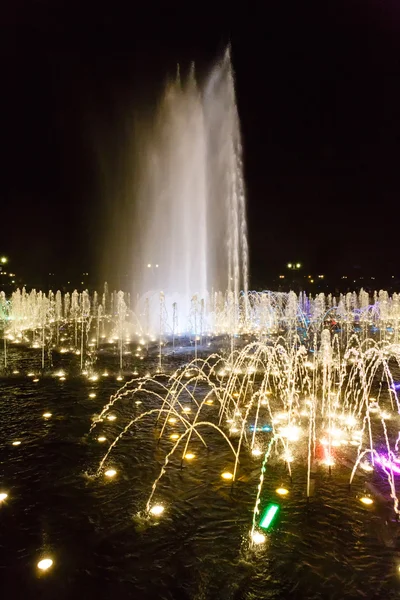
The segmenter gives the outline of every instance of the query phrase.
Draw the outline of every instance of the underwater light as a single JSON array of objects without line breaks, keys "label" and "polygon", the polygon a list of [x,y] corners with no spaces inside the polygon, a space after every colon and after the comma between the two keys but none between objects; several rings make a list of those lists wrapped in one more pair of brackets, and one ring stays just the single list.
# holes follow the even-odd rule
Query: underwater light
[{"label": "underwater light", "polygon": [[101,442],[102,442],[106,441],[106,437],[104,436],[100,436],[99,438],[98,436],[98,441]]},{"label": "underwater light", "polygon": [[3,492],[1,493],[0,494],[0,503],[7,499],[8,495],[7,493]]},{"label": "underwater light", "polygon": [[260,532],[254,532],[252,535],[252,541],[256,544],[258,545],[264,543],[266,540],[266,536]]},{"label": "underwater light", "polygon": [[38,562],[37,567],[39,569],[43,571],[45,571],[49,569],[53,564],[53,560],[49,558],[45,558]]},{"label": "underwater light", "polygon": [[96,396],[96,394],[94,393],[90,393],[89,396],[89,398],[95,398]]},{"label": "underwater light", "polygon": [[174,417],[172,417],[168,419],[168,422],[171,424],[173,424],[177,422],[177,419]]},{"label": "underwater light", "polygon": [[47,412],[43,414],[43,417],[46,419],[51,418],[52,414],[53,413]]},{"label": "underwater light", "polygon": [[118,472],[114,469],[107,469],[109,470],[105,471],[105,476],[109,478],[113,478],[117,473]]},{"label": "underwater light", "polygon": [[259,456],[263,453],[262,452],[259,448],[253,448],[252,451],[252,455],[255,456]]},{"label": "underwater light", "polygon": [[186,453],[184,456],[185,459],[187,460],[191,460],[195,458],[195,454],[191,453]]},{"label": "underwater light", "polygon": [[259,525],[262,528],[268,530],[272,524],[278,512],[280,507],[276,504],[271,503],[269,504],[268,504],[263,514],[262,515]]},{"label": "underwater light", "polygon": [[149,511],[153,516],[160,516],[164,511],[164,506],[160,505],[155,505],[151,507]]},{"label": "underwater light", "polygon": [[22,442],[18,440],[11,443],[13,444],[11,445],[15,446],[19,446],[21,443]]},{"label": "underwater light", "polygon": [[275,490],[277,494],[282,495],[280,496],[285,496],[289,494],[289,490],[285,488],[281,487],[280,487]]},{"label": "underwater light", "polygon": [[108,415],[107,418],[109,421],[113,421],[116,420],[117,417],[115,415],[111,414],[112,415]]},{"label": "underwater light", "polygon": [[180,437],[179,434],[175,433],[170,435],[170,439],[175,440],[176,440]]},{"label": "underwater light", "polygon": [[368,506],[373,504],[373,502],[372,498],[368,497],[362,497],[361,499],[360,497],[360,502],[364,503],[363,504]]},{"label": "underwater light", "polygon": [[230,472],[223,472],[221,475],[222,478],[226,480],[232,480],[233,478],[233,474]]}]

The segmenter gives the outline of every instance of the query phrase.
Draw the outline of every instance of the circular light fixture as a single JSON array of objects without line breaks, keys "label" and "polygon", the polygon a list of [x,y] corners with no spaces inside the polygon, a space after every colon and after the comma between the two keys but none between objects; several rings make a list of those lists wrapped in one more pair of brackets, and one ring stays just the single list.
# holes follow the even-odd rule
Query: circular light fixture
[{"label": "circular light fixture", "polygon": [[278,495],[285,496],[289,494],[289,490],[285,489],[287,488],[280,487],[275,490]]},{"label": "circular light fixture", "polygon": [[101,442],[102,442],[106,441],[106,437],[104,436],[100,436],[99,438],[98,436],[98,441]]},{"label": "circular light fixture", "polygon": [[223,472],[221,475],[222,478],[226,480],[232,480],[233,478],[233,474],[230,472]]},{"label": "circular light fixture", "polygon": [[373,504],[373,499],[367,496],[360,498],[360,500],[363,504],[368,506]]},{"label": "circular light fixture", "polygon": [[46,419],[48,419],[52,417],[52,413],[48,412],[47,412],[43,414],[43,417]]},{"label": "circular light fixture", "polygon": [[254,532],[252,535],[252,539],[253,543],[259,545],[265,542],[266,540],[266,536],[263,534],[259,532]]},{"label": "circular light fixture", "polygon": [[185,459],[187,460],[191,460],[195,458],[195,454],[191,453],[186,453],[184,456]]},{"label": "circular light fixture", "polygon": [[107,469],[109,470],[105,471],[105,476],[109,478],[113,478],[117,473],[118,472],[114,469]]},{"label": "circular light fixture", "polygon": [[37,566],[39,570],[45,571],[49,569],[53,564],[53,560],[49,558],[45,558],[38,562]]},{"label": "circular light fixture", "polygon": [[164,506],[160,505],[155,505],[151,507],[149,512],[154,516],[160,516],[164,511]]}]

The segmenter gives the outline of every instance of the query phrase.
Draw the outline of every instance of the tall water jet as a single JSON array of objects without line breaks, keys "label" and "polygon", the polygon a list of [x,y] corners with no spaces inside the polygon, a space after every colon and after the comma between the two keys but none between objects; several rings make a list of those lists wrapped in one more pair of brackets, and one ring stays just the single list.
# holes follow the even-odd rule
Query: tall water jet
[{"label": "tall water jet", "polygon": [[167,321],[171,323],[175,302],[178,309],[177,333],[193,331],[190,315],[193,297],[207,302],[210,291],[232,292],[237,303],[241,289],[247,292],[248,270],[248,256],[245,197],[242,169],[242,153],[238,113],[235,99],[234,80],[229,49],[214,68],[202,87],[197,86],[193,67],[186,81],[182,82],[179,77],[167,85],[156,116],[141,149],[141,163],[134,221],[134,293],[140,299],[137,313],[143,314],[150,304],[150,328],[155,332],[159,316],[159,293],[164,292]]}]

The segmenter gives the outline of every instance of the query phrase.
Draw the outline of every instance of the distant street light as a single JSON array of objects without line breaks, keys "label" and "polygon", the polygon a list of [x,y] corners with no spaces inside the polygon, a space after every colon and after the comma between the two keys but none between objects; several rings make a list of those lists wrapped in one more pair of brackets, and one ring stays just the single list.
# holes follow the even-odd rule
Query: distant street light
[{"label": "distant street light", "polygon": [[297,270],[301,268],[302,267],[301,263],[288,263],[287,266],[287,268],[293,270]]},{"label": "distant street light", "polygon": [[0,259],[0,263],[2,264],[6,264],[8,262],[8,258],[4,256],[3,255]]}]

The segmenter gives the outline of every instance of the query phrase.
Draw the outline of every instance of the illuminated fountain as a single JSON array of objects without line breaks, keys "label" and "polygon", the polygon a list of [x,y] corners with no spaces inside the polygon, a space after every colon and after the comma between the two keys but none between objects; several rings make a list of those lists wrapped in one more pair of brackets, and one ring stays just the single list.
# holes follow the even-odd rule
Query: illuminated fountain
[{"label": "illuminated fountain", "polygon": [[134,294],[139,296],[136,311],[146,328],[145,333],[158,333],[160,328],[160,290],[165,314],[165,321],[179,333],[200,331],[201,312],[213,313],[214,292],[232,292],[233,303],[237,303],[240,291],[247,292],[248,274],[248,256],[241,140],[230,55],[228,50],[201,87],[197,85],[193,68],[185,82],[178,78],[167,86],[159,107],[158,114],[141,144],[141,161],[135,201],[136,205],[133,235],[134,245]]},{"label": "illuminated fountain", "polygon": [[[305,341],[298,336],[278,337],[253,342],[227,356],[212,354],[205,359],[196,359],[172,373],[133,379],[125,384],[110,400],[92,424],[91,433],[98,436],[97,428],[102,429],[121,399],[132,402],[132,418],[124,424],[104,455],[97,470],[98,477],[108,467],[110,456],[123,436],[143,420],[153,418],[159,443],[164,443],[165,460],[148,496],[145,514],[161,516],[165,508],[162,499],[162,479],[167,469],[198,459],[215,434],[225,441],[230,456],[231,470],[221,473],[221,478],[232,483],[239,477],[243,455],[261,466],[249,538],[258,545],[266,538],[261,530],[268,530],[278,513],[275,503],[265,505],[263,484],[266,469],[279,469],[279,463],[286,468],[288,483],[295,468],[305,468],[304,488],[306,497],[313,495],[311,481],[318,470],[347,469],[347,481],[351,483],[358,469],[367,474],[380,469],[389,484],[389,496],[394,512],[400,515],[395,478],[400,469],[398,414],[400,407],[392,371],[400,368],[400,346],[387,340],[379,341],[352,333],[343,345],[339,333],[332,335],[328,329],[315,327]],[[278,496],[285,497],[290,491],[283,484],[275,490]],[[370,495],[360,499],[366,505],[374,503]]]}]

